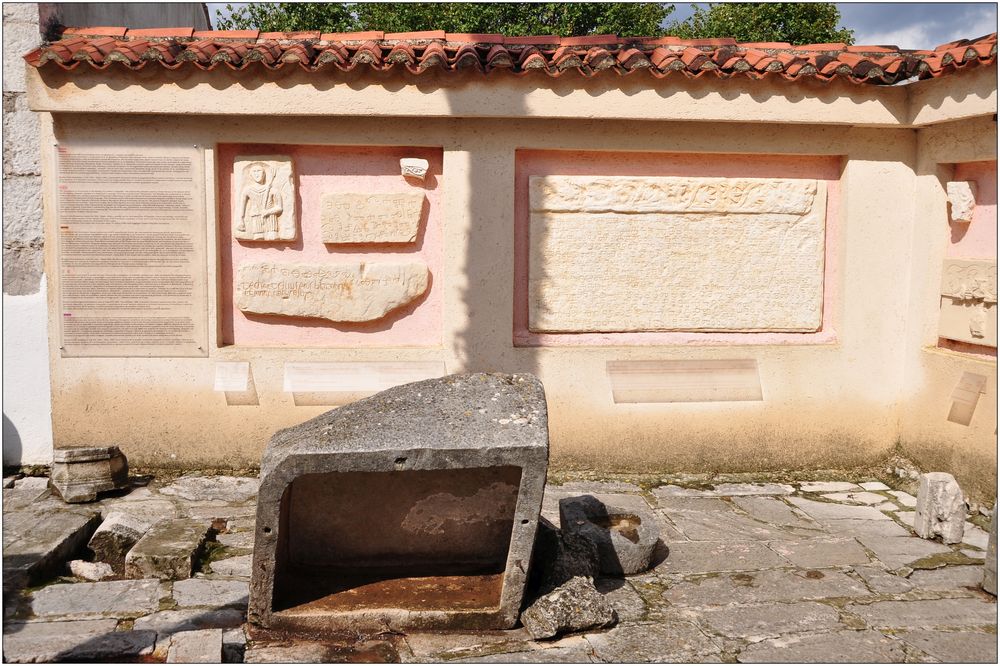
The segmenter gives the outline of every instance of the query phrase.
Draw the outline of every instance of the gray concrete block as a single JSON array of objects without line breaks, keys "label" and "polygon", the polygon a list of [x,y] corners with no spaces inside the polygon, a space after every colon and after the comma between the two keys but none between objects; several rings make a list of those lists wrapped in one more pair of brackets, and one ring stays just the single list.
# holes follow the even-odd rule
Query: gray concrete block
[{"label": "gray concrete block", "polygon": [[125,559],[125,575],[129,578],[145,578],[154,577],[173,580],[189,578],[192,573],[194,564],[212,528],[204,522],[187,519],[174,519],[154,524],[128,553]]},{"label": "gray concrete block", "polygon": [[940,536],[944,543],[958,543],[962,541],[966,514],[966,507],[962,490],[952,475],[941,472],[921,474],[914,523],[914,529],[919,536],[928,539]]},{"label": "gray concrete block", "polygon": [[187,631],[174,634],[171,638],[167,654],[167,663],[221,663],[223,648],[223,631],[219,629],[202,629],[204,630]]},{"label": "gray concrete block", "polygon": [[50,585],[35,592],[31,601],[32,612],[37,616],[43,618],[88,619],[104,617],[133,618],[158,610],[161,591],[159,581],[147,579]]}]

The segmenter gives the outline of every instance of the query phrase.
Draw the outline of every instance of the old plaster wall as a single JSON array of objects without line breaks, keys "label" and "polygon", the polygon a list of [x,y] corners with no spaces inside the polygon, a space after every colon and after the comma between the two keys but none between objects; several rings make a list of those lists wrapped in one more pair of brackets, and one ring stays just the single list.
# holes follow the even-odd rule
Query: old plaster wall
[{"label": "old plaster wall", "polygon": [[[986,118],[941,124],[917,131],[918,156],[914,194],[916,205],[914,222],[912,271],[910,275],[910,298],[906,344],[906,373],[902,388],[901,444],[904,452],[924,468],[943,469],[954,472],[965,490],[991,495],[996,485],[997,375],[995,349],[949,344],[950,350],[939,345],[938,335],[942,266],[944,258],[996,259],[996,208],[995,199],[996,121]],[[966,179],[971,173],[989,179],[991,172],[995,181],[981,190],[975,218],[965,234],[954,233],[948,217],[946,183],[958,176]],[[987,380],[968,425],[947,420],[963,373],[985,376]],[[992,161],[992,165],[960,166],[955,165]],[[980,229],[971,229],[978,222]]]},{"label": "old plaster wall", "polygon": [[[424,119],[400,123],[390,118],[318,118],[117,116],[56,113],[51,141],[181,141],[207,146],[237,142],[318,145],[411,145],[440,146],[444,151],[441,177],[444,262],[433,283],[443,301],[442,344],[416,348],[270,348],[212,345],[207,359],[61,358],[55,336],[51,345],[55,439],[60,447],[110,440],[121,444],[132,461],[142,464],[225,465],[255,464],[273,430],[313,417],[327,407],[301,405],[281,389],[285,361],[443,361],[447,371],[484,370],[537,373],[545,384],[550,412],[553,463],[611,469],[761,470],[782,467],[848,466],[873,460],[892,449],[898,433],[898,398],[903,376],[903,333],[907,301],[898,297],[899,276],[909,274],[913,202],[897,192],[912,191],[915,135],[907,129],[652,122],[616,123],[556,120]],[[831,242],[844,249],[835,256],[836,296],[830,304],[836,338],[821,344],[734,344],[560,347],[515,347],[514,342],[514,177],[517,149],[627,152],[643,151],[745,155],[750,169],[755,155],[824,155],[839,164],[838,219],[831,223]],[[764,401],[649,404],[614,404],[605,370],[608,360],[755,359],[759,366]],[[250,361],[259,404],[232,406],[213,387],[215,361]],[[210,147],[205,155],[209,210],[209,283],[219,279],[215,157]],[[218,331],[219,298],[211,293],[209,331]],[[52,183],[51,155],[45,154],[42,168]],[[46,248],[47,269],[54,268],[54,250]],[[57,312],[54,292],[50,292],[50,313]]]}]

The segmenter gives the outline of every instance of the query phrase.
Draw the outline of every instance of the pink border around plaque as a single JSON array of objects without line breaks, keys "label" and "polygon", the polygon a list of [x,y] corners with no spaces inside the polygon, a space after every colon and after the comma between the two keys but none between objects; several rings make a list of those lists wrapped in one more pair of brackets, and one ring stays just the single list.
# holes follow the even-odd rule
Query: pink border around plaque
[{"label": "pink border around plaque", "polygon": [[[839,216],[841,157],[759,155],[584,152],[522,149],[517,151],[515,161],[514,345],[522,347],[553,346],[638,346],[691,344],[720,345],[827,344],[836,342],[834,314],[838,284],[837,251],[839,236]],[[529,211],[528,178],[539,175],[689,176],[694,177],[771,178],[806,178],[826,181],[828,190],[822,326],[816,333],[735,333],[657,332],[602,333],[535,333],[528,330],[528,293]]]},{"label": "pink border around plaque", "polygon": [[[217,169],[219,174],[220,318],[220,344],[244,346],[321,347],[433,347],[441,345],[442,315],[442,289],[435,282],[442,277],[443,258],[442,235],[442,149],[423,147],[344,147],[267,144],[223,144],[218,147]],[[242,313],[233,303],[234,265],[256,260],[285,262],[318,263],[346,261],[425,261],[431,273],[430,285],[423,296],[375,321],[360,323],[339,323],[318,319]],[[232,237],[233,160],[240,155],[291,155],[294,165],[300,228],[297,240],[285,242],[240,241]],[[418,237],[415,243],[339,245],[326,245],[321,240],[320,197],[329,192],[406,192],[423,191],[427,197]],[[430,163],[424,182],[401,176],[399,160],[404,157],[423,158]]]}]

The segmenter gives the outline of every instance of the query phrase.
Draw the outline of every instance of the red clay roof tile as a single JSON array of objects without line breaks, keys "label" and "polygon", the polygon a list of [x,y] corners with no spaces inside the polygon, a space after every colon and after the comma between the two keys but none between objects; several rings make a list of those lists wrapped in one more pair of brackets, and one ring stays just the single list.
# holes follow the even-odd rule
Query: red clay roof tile
[{"label": "red clay roof tile", "polygon": [[822,44],[795,46],[777,42],[740,44],[731,39],[684,40],[674,37],[624,38],[608,35],[561,38],[551,35],[522,37],[434,32],[384,34],[378,31],[354,33],[223,31],[195,31],[188,29],[77,28],[65,31],[62,39],[34,50],[24,58],[32,67],[44,68],[51,62],[67,71],[84,63],[100,71],[115,62],[138,71],[153,61],[168,69],[193,66],[210,71],[223,64],[230,69],[243,69],[256,62],[270,69],[296,65],[313,72],[331,64],[344,72],[360,67],[383,71],[401,65],[416,74],[434,66],[448,72],[472,68],[485,72],[500,68],[520,75],[536,69],[555,77],[574,68],[587,78],[611,69],[622,75],[644,68],[658,79],[678,71],[693,79],[712,71],[718,77],[745,76],[758,79],[777,71],[788,81],[811,77],[826,81],[841,77],[856,83],[892,84],[917,74],[923,79],[953,73],[972,65],[995,64],[997,53],[996,33],[972,40],[957,40],[932,51],[902,50],[889,46]]}]

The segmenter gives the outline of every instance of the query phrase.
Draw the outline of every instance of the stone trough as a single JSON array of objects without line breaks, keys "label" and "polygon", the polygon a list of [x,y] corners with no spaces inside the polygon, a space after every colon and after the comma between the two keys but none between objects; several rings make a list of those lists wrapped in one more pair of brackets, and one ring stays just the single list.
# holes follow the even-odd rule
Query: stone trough
[{"label": "stone trough", "polygon": [[248,618],[253,626],[282,631],[378,631],[420,628],[504,629],[516,624],[537,527],[548,457],[547,414],[542,385],[531,375],[462,374],[392,388],[273,435],[262,462]]}]

